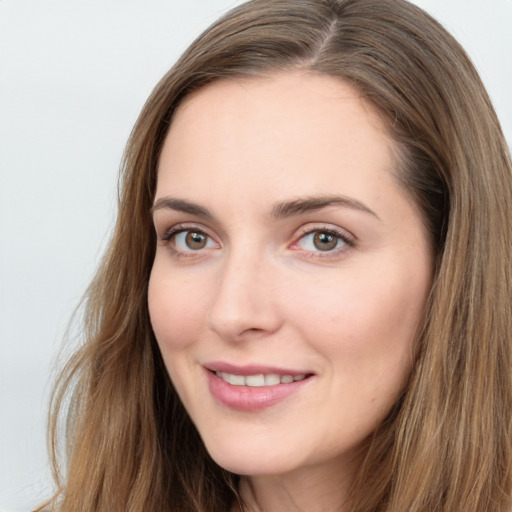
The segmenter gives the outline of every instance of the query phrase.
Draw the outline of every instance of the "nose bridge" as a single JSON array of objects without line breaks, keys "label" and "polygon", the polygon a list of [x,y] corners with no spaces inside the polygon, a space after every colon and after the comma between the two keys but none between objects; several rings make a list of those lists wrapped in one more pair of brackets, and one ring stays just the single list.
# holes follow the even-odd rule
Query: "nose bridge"
[{"label": "nose bridge", "polygon": [[253,250],[249,246],[242,248],[234,248],[230,250],[222,264],[209,312],[209,327],[224,339],[237,340],[243,335],[250,332],[269,333],[275,331],[279,325],[277,308],[272,296],[270,283],[273,273],[272,265],[261,251]]}]

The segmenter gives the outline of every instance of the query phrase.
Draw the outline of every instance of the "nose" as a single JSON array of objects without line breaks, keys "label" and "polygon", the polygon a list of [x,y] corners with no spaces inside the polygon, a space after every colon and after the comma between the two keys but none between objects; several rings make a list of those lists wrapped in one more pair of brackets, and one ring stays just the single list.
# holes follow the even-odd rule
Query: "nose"
[{"label": "nose", "polygon": [[209,311],[208,318],[208,327],[226,341],[240,341],[249,337],[258,336],[264,336],[276,332],[280,327],[282,320],[277,299],[278,291],[275,268],[258,255],[233,254],[223,262],[223,268],[219,273],[217,285]]}]

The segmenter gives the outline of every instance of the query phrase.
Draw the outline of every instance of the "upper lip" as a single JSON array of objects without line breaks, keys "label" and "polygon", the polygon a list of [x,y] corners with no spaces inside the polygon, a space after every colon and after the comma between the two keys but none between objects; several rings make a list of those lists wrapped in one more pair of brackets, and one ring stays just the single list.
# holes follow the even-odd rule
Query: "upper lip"
[{"label": "upper lip", "polygon": [[257,364],[237,365],[226,362],[218,361],[211,362],[208,362],[203,365],[206,369],[215,372],[222,372],[230,374],[246,376],[249,375],[255,375],[262,374],[267,375],[271,374],[296,376],[301,375],[311,375],[313,372],[306,370],[301,370],[291,369],[275,366],[261,365]]}]

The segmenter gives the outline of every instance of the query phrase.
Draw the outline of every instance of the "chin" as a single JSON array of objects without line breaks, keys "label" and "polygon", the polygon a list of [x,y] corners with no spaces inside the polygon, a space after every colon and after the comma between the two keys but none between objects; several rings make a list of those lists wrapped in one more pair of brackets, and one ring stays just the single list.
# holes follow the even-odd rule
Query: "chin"
[{"label": "chin", "polygon": [[233,442],[223,443],[216,442],[209,446],[209,443],[205,443],[206,449],[214,461],[221,467],[231,472],[239,475],[254,476],[283,474],[292,471],[302,464],[290,454],[274,450],[273,447],[266,447],[250,445],[246,443],[242,445]]}]

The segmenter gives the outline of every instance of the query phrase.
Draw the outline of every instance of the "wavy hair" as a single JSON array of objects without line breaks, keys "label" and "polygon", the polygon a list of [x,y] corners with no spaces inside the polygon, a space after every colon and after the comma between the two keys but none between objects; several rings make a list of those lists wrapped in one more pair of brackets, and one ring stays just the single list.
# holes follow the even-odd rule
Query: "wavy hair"
[{"label": "wavy hair", "polygon": [[[503,512],[511,510],[512,474],[511,420],[512,416],[512,176],[510,154],[492,106],[475,69],[459,44],[428,14],[403,0],[253,0],[232,10],[199,37],[153,90],[133,130],[123,158],[117,221],[110,245],[85,298],[81,347],[62,372],[53,397],[50,420],[50,443],[57,486],[56,496],[38,510],[105,512],[179,511],[224,512],[237,504],[244,508],[237,491],[239,477],[220,468],[211,460],[172,386],[160,356],[148,316],[147,289],[156,243],[150,212],[155,192],[157,160],[175,110],[186,96],[217,79],[267,75],[299,69],[315,71],[349,82],[381,113],[399,151],[399,179],[418,206],[436,249],[435,276],[414,367],[406,388],[384,422],[367,441],[366,454],[355,481],[351,499],[351,512]],[[65,420],[65,469],[58,469],[60,421]]]}]

